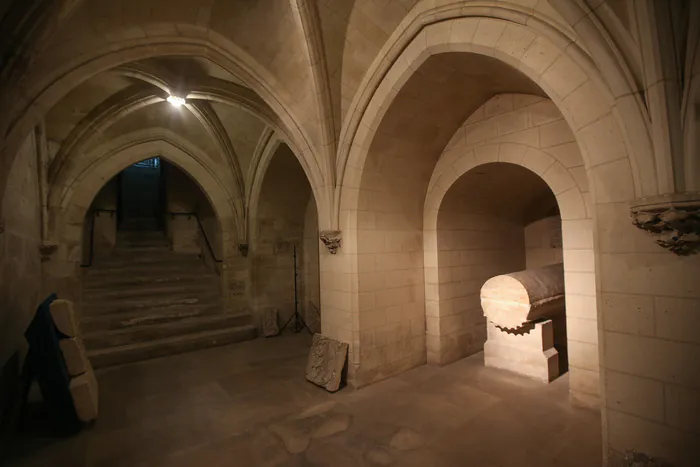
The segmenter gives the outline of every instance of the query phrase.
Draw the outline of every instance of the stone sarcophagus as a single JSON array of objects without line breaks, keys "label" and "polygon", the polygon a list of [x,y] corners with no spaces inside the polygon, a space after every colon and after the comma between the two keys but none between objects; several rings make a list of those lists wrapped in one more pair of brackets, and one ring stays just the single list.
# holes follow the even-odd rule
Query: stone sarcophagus
[{"label": "stone sarcophagus", "polygon": [[485,365],[509,370],[548,382],[558,377],[565,364],[560,365],[560,356],[557,348],[564,349],[566,345],[564,276],[562,263],[493,277],[481,287],[481,303],[484,314],[487,319],[487,341],[484,347]]}]

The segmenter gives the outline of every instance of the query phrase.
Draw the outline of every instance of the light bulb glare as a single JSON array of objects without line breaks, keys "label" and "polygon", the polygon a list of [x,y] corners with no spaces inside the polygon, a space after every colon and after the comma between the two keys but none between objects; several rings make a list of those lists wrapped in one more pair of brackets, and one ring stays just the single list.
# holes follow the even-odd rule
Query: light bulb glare
[{"label": "light bulb glare", "polygon": [[180,107],[185,104],[185,99],[179,96],[172,95],[168,96],[167,101],[168,102],[175,107]]}]

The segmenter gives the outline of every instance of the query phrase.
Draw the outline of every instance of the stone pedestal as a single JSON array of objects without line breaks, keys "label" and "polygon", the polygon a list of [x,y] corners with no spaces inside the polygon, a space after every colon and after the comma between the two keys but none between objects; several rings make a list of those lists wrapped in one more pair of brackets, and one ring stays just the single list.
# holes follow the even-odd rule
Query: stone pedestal
[{"label": "stone pedestal", "polygon": [[485,365],[510,371],[546,382],[550,382],[560,376],[559,355],[554,346],[554,326],[551,320],[530,324],[517,331],[508,331],[498,328],[493,322],[488,322],[487,327],[488,339],[484,346],[484,353]]}]

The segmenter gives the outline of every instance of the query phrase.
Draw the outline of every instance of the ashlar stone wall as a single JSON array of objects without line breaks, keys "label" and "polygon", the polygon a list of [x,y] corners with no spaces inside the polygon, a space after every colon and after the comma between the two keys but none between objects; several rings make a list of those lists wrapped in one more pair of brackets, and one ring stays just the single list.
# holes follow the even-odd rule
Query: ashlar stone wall
[{"label": "ashlar stone wall", "polygon": [[526,266],[528,269],[541,267],[561,262],[563,262],[562,235],[561,226],[561,219],[558,215],[548,217],[534,221],[526,226],[524,230],[526,254]]},{"label": "ashlar stone wall", "polygon": [[321,243],[319,239],[318,216],[318,211],[313,197],[310,197],[306,210],[303,237],[303,259],[302,264],[303,278],[301,282],[302,290],[300,298],[304,318],[310,329],[314,332],[321,332],[321,319],[320,312],[321,308],[320,297],[320,248],[325,248]]},{"label": "ashlar stone wall", "polygon": [[209,201],[199,186],[183,171],[164,160],[162,166],[162,174],[164,178],[166,202],[166,228],[168,237],[174,251],[186,253],[197,253],[211,261],[211,255],[204,242],[196,217],[174,216],[168,213],[196,213],[204,227],[215,257],[220,259],[222,251],[221,238],[221,231],[218,221]]},{"label": "ashlar stone wall", "polygon": [[446,195],[441,206],[437,227],[438,269],[437,295],[440,301],[427,303],[432,309],[426,310],[428,362],[440,364],[449,363],[482,350],[486,337],[486,323],[480,303],[480,289],[489,278],[498,275],[525,269],[525,254],[524,229],[515,215],[512,219],[505,213],[488,206],[487,198],[506,187],[493,187],[491,191],[468,188],[483,175],[465,174]]},{"label": "ashlar stone wall", "polygon": [[95,198],[86,215],[86,221],[83,227],[83,242],[82,257],[84,265],[89,259],[89,255],[91,228],[91,223],[94,222],[94,226],[92,234],[94,238],[93,246],[95,258],[108,255],[116,243],[117,226],[118,218],[116,212],[99,212],[103,210],[116,211],[118,203],[118,180],[115,176],[107,182],[98,193]]}]

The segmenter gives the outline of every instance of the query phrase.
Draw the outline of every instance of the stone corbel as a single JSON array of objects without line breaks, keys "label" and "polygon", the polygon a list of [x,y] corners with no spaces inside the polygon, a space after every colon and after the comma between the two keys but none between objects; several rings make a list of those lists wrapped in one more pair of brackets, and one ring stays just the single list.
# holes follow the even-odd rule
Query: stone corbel
[{"label": "stone corbel", "polygon": [[697,253],[700,246],[700,194],[684,194],[644,200],[631,208],[631,215],[633,223],[637,227],[650,233],[655,239],[656,243],[678,255],[688,255]]},{"label": "stone corbel", "polygon": [[238,246],[239,251],[243,257],[247,257],[249,250],[249,245],[246,243],[240,243]]},{"label": "stone corbel", "polygon": [[39,250],[41,262],[45,262],[50,260],[52,255],[56,252],[58,248],[58,244],[48,243],[43,243],[39,245]]},{"label": "stone corbel", "polygon": [[320,234],[320,239],[327,248],[331,254],[336,254],[341,245],[341,241],[342,239],[341,235],[341,231],[321,231]]}]

